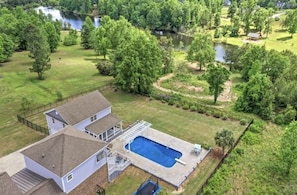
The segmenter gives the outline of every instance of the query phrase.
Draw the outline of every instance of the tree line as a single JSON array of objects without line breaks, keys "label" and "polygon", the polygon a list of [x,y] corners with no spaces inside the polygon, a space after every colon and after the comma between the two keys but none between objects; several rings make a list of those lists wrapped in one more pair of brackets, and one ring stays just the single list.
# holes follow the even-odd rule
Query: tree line
[{"label": "tree line", "polygon": [[247,44],[239,48],[231,47],[227,49],[225,59],[228,63],[231,70],[241,72],[242,78],[246,83],[236,87],[241,91],[241,94],[236,102],[235,107],[236,111],[250,112],[258,115],[264,119],[272,119],[279,124],[288,124],[293,120],[295,120],[297,105],[297,91],[295,84],[297,81],[296,74],[297,56],[289,50],[279,52],[275,50],[266,50],[265,46],[260,46]]},{"label": "tree line", "polygon": [[57,49],[60,39],[61,24],[60,21],[52,21],[50,17],[46,16],[42,13],[37,13],[34,9],[25,11],[20,7],[10,10],[5,7],[0,9],[0,63],[7,61],[10,56],[16,51],[21,51],[26,50],[30,51],[29,56],[31,58],[34,60],[32,67],[30,71],[38,73],[38,79],[43,79],[43,75],[46,70],[50,69],[50,53],[55,51]]}]

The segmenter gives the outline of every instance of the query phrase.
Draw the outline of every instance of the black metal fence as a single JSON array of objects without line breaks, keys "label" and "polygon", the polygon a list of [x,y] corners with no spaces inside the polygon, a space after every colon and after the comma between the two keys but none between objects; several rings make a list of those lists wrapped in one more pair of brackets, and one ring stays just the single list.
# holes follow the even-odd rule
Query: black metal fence
[{"label": "black metal fence", "polygon": [[225,160],[230,154],[233,150],[238,144],[246,132],[249,128],[252,123],[253,125],[254,120],[252,119],[245,129],[238,138],[235,143],[228,151],[223,157],[218,164],[214,170],[213,170],[204,183],[197,192],[196,195],[198,195],[202,194],[203,190],[207,185],[209,181],[215,174],[220,167],[221,167]]},{"label": "black metal fence", "polygon": [[53,108],[57,107],[70,101],[82,95],[84,95],[92,91],[99,90],[103,90],[111,86],[109,85],[105,85],[105,86],[98,88],[98,87],[90,89],[88,89],[80,93],[70,96],[59,101],[58,101],[37,107],[31,110],[26,111],[19,114],[17,114],[17,120],[22,123],[28,127],[32,129],[48,135],[49,133],[48,128],[44,127],[41,126],[34,123],[27,119],[30,117],[34,115],[36,115],[49,110]]},{"label": "black metal fence", "polygon": [[18,121],[22,123],[28,127],[35,130],[48,135],[49,133],[48,128],[43,127],[34,123],[19,115],[17,115],[17,117]]}]

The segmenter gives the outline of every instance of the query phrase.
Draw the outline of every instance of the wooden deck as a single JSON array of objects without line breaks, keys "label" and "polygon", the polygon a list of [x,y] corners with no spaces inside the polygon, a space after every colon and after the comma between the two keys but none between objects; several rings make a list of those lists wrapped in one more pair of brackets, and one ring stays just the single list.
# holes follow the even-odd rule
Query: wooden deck
[{"label": "wooden deck", "polygon": [[34,187],[41,183],[46,179],[39,175],[33,172],[26,168],[23,169],[12,176],[12,180],[16,183],[17,187],[24,193],[25,193]]}]

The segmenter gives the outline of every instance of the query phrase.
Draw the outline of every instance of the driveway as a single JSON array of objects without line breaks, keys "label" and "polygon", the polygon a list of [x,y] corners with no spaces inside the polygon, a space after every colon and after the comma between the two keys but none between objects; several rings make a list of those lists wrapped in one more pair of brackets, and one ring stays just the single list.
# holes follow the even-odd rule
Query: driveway
[{"label": "driveway", "polygon": [[25,168],[25,164],[23,154],[20,153],[21,151],[25,149],[26,148],[24,148],[12,153],[11,153],[8,155],[1,158],[0,159],[0,173],[3,172],[7,172],[9,176],[11,176],[18,172],[24,168]]}]

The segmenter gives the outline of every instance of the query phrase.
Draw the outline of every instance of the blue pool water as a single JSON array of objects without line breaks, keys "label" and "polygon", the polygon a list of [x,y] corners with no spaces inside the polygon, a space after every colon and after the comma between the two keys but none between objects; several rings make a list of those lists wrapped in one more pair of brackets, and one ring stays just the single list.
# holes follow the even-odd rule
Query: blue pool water
[{"label": "blue pool water", "polygon": [[[130,144],[130,151],[134,152],[144,157],[161,165],[165,167],[171,167],[176,163],[175,158],[179,159],[182,155],[182,153],[171,148],[165,146],[161,144],[146,138],[142,136],[137,136]],[[129,151],[129,144],[126,144],[125,148]]]}]

